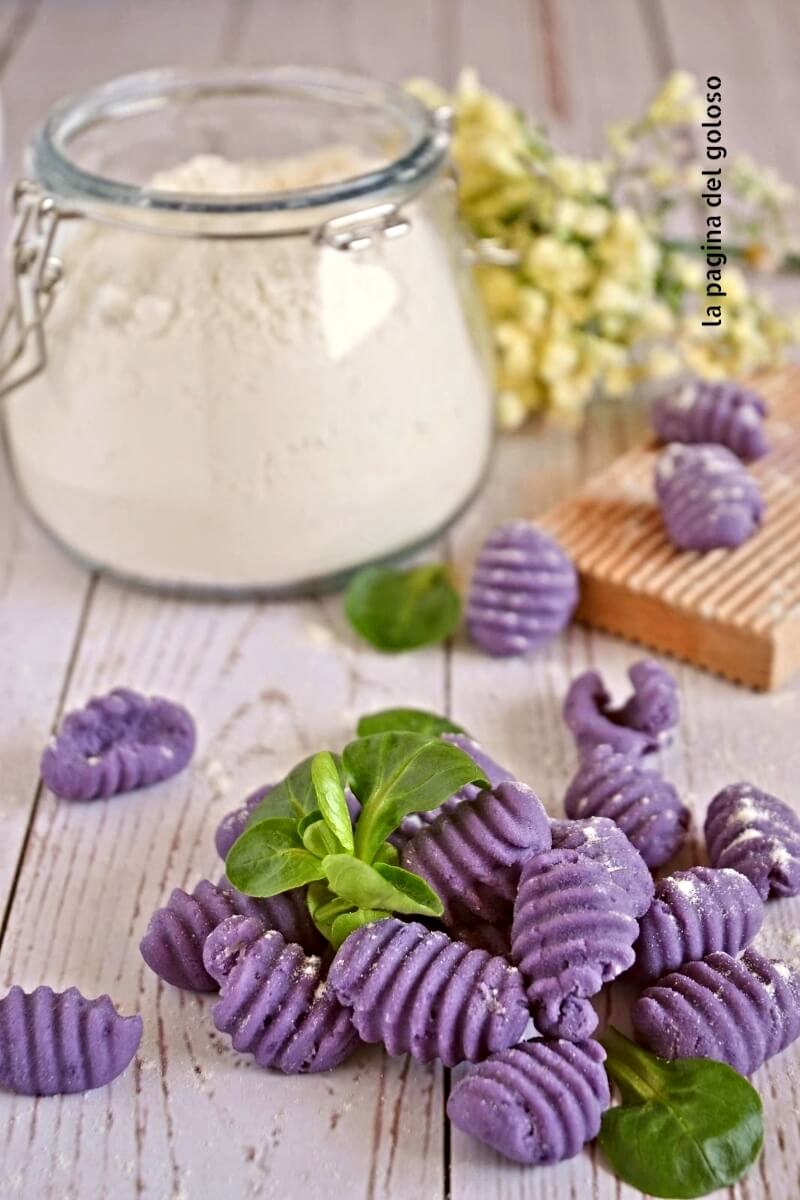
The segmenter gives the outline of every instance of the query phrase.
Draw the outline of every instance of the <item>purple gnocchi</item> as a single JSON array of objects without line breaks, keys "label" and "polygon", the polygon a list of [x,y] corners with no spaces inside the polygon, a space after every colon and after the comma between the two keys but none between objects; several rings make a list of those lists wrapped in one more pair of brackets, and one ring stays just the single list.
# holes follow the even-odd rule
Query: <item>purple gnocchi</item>
[{"label": "purple gnocchi", "polygon": [[756,533],[763,519],[764,503],[758,484],[734,454],[724,446],[709,444],[687,445],[672,443],[659,455],[655,477],[656,494],[668,538],[678,549],[704,552],[717,548],[737,548]]},{"label": "purple gnocchi", "polygon": [[443,814],[432,824],[421,830],[403,846],[400,863],[405,869],[422,876],[439,896],[444,906],[443,920],[447,924],[468,924],[477,920],[493,923],[509,920],[522,864],[532,855],[551,847],[550,823],[544,808],[533,790],[519,782],[505,782],[457,806],[452,812]]},{"label": "purple gnocchi", "polygon": [[579,1042],[543,1038],[497,1053],[473,1069],[452,1088],[446,1110],[453,1123],[508,1158],[527,1165],[549,1165],[575,1156],[585,1144],[598,1135],[603,1112],[610,1106],[609,1082],[604,1068],[605,1052],[599,1043],[590,1040]]},{"label": "purple gnocchi", "polygon": [[655,432],[661,441],[669,443],[711,443],[724,445],[742,460],[756,460],[769,450],[764,429],[764,420],[767,410],[763,398],[757,393],[735,381],[710,382],[697,379],[687,382],[677,390],[659,397],[652,408],[652,421]]},{"label": "purple gnocchi", "polygon": [[580,820],[551,820],[552,849],[573,850],[601,864],[627,896],[630,914],[638,920],[648,909],[654,896],[654,883],[649,870],[641,856],[618,825],[606,817],[593,817]]},{"label": "purple gnocchi", "polygon": [[447,1066],[480,1060],[519,1041],[528,1024],[529,1012],[519,971],[503,958],[452,940],[444,933],[393,918],[363,927],[350,935],[336,953],[327,980],[342,1003],[353,1008],[353,1022],[361,1038],[368,1043],[383,1042],[391,1055],[407,1054],[424,1063],[438,1058]]},{"label": "purple gnocchi", "polygon": [[712,800],[705,819],[705,836],[710,862],[717,867],[730,867],[748,878],[763,900],[773,897],[788,897],[800,894],[800,817],[784,802],[746,782],[738,782],[725,787]]},{"label": "purple gnocchi", "polygon": [[[436,809],[409,814],[402,822],[393,841],[401,846],[421,829],[431,824],[444,813],[452,813],[463,801],[477,798],[482,789],[474,784],[467,784]],[[479,744],[465,734],[443,734],[440,739],[466,752],[476,763],[485,776],[491,787],[513,780],[513,774],[492,759]]]},{"label": "purple gnocchi", "polygon": [[258,1067],[276,1069],[286,1074],[316,1073],[331,1070],[347,1059],[360,1042],[348,1010],[341,1005],[323,978],[321,959],[307,956],[299,945],[287,943],[277,930],[265,930],[256,917],[233,916],[220,924],[208,937],[204,951],[204,967],[220,986],[220,999],[211,1011],[216,1028],[230,1037],[234,1050],[252,1055]]},{"label": "purple gnocchi", "polygon": [[642,755],[656,750],[677,724],[679,717],[679,701],[676,683],[668,671],[652,659],[643,659],[632,665],[628,672],[633,688],[632,696],[620,707],[615,708],[601,675],[592,670],[581,673],[572,681],[565,699],[563,713],[565,721],[575,738],[579,752],[582,756],[599,745],[607,745],[621,753]]},{"label": "purple gnocchi", "polygon": [[218,887],[208,880],[201,881],[190,895],[181,889],[174,889],[166,906],[156,911],[140,944],[142,957],[155,974],[173,986],[193,991],[215,991],[218,985],[203,966],[203,950],[209,934],[227,918],[236,915],[256,918],[264,929],[277,929],[287,941],[297,942],[308,952],[318,952],[324,948],[324,942],[311,921],[305,900],[304,888],[295,889],[268,899],[253,899],[234,890],[224,878]]},{"label": "purple gnocchi", "polygon": [[633,945],[638,933],[638,923],[631,913],[628,895],[601,863],[573,850],[552,850],[531,858],[524,866],[515,905],[512,929],[512,960],[520,967],[537,1029],[544,1035],[580,1042],[594,1031],[598,1018],[589,1000],[607,983],[631,967],[634,961]]},{"label": "purple gnocchi", "polygon": [[639,936],[633,948],[636,956],[635,972],[640,979],[654,979],[719,950],[735,956],[755,938],[763,922],[763,903],[754,886],[738,871],[697,866],[662,879],[656,886],[653,904],[641,920]]},{"label": "purple gnocchi", "polygon": [[140,1044],[143,1028],[141,1016],[122,1017],[107,995],[89,1001],[74,986],[61,994],[43,986],[28,994],[14,986],[0,1002],[0,1087],[25,1095],[42,1096],[85,1092],[108,1084],[128,1067]]},{"label": "purple gnocchi", "polygon": [[550,641],[569,624],[578,602],[578,578],[574,564],[556,540],[527,522],[520,520],[506,523],[494,529],[480,550],[471,581],[466,614],[469,633],[475,643],[492,655],[507,656],[523,654]]},{"label": "purple gnocchi", "polygon": [[92,699],[84,708],[67,714],[58,733],[44,751],[41,761],[41,774],[45,784],[59,798],[70,800],[92,800],[147,787],[165,780],[180,772],[190,761],[195,748],[196,732],[194,720],[185,708],[167,699],[145,696],[126,688],[117,688],[106,695]]},{"label": "purple gnocchi", "polygon": [[605,817],[615,821],[650,868],[660,867],[675,854],[684,841],[690,820],[689,810],[682,804],[675,788],[655,771],[646,769],[637,755],[618,752],[608,745],[599,745],[584,757],[566,793],[564,803],[568,818]]},{"label": "purple gnocchi", "polygon": [[707,1058],[725,1062],[744,1075],[752,1074],[767,1060],[787,1047],[800,1035],[800,975],[784,962],[767,959],[751,946],[737,959],[721,951],[686,965],[645,990],[632,1008],[633,1027],[638,1040],[658,1056],[669,1060],[677,1058]]}]

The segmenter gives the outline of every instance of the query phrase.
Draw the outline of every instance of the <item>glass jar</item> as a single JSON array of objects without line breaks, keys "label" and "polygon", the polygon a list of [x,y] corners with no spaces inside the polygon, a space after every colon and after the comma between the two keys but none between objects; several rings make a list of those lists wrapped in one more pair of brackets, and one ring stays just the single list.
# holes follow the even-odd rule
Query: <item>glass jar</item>
[{"label": "glass jar", "polygon": [[31,509],[59,542],[87,563],[134,582],[180,589],[236,593],[297,591],[334,583],[358,566],[406,552],[439,533],[470,500],[485,471],[493,437],[487,337],[457,222],[446,113],[432,113],[399,88],[331,71],[227,68],[207,71],[163,69],[118,79],[54,108],[27,149],[30,180],[17,186],[14,255],[15,298],[4,329],[5,428],[15,477]]}]

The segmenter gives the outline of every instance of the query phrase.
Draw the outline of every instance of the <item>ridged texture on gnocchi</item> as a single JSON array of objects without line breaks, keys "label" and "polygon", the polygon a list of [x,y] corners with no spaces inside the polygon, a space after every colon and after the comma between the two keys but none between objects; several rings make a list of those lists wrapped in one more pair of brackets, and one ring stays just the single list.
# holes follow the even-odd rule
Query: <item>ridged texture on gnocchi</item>
[{"label": "ridged texture on gnocchi", "polygon": [[543,1038],[497,1053],[473,1069],[454,1086],[447,1104],[448,1117],[461,1129],[489,1145],[508,1158],[527,1165],[547,1165],[572,1157],[599,1133],[602,1114],[610,1106],[609,1082],[604,1068],[605,1052],[596,1041],[573,1042]]},{"label": "ridged texture on gnocchi", "polygon": [[579,820],[551,820],[552,849],[576,850],[584,856],[600,863],[627,896],[631,915],[638,919],[648,910],[654,896],[654,882],[647,865],[619,826],[607,817],[593,817]]},{"label": "ridged texture on gnocchi", "polygon": [[697,379],[689,381],[679,388],[658,398],[652,408],[652,424],[657,435],[663,442],[696,443],[717,443],[725,446],[742,460],[754,460],[764,455],[768,448],[764,427],[767,406],[761,396],[736,381],[706,381]]},{"label": "ridged texture on gnocchi", "polygon": [[421,830],[404,845],[401,854],[401,866],[425,878],[443,902],[445,924],[467,924],[476,921],[498,922],[510,918],[522,863],[533,854],[550,848],[551,838],[549,819],[539,799],[529,787],[518,782],[507,782],[479,794],[476,799],[462,802],[452,812],[443,814],[432,824]]},{"label": "ridged texture on gnocchi", "polygon": [[638,923],[631,915],[629,897],[603,865],[577,851],[552,850],[531,858],[523,867],[512,924],[512,958],[522,971],[536,1026],[542,1034],[578,1042],[591,1035],[598,1022],[590,1000],[608,982],[632,966],[634,960],[633,945],[638,933]]},{"label": "ridged texture on gnocchi", "polygon": [[578,580],[574,564],[556,540],[525,521],[513,521],[494,528],[480,550],[471,581],[467,605],[467,625],[472,640],[488,653],[499,656],[520,655],[548,642],[569,624],[578,601]]},{"label": "ridged texture on gnocchi", "polygon": [[48,987],[40,987],[28,994],[14,986],[0,1002],[0,1087],[25,1095],[40,1096],[84,1092],[108,1084],[127,1068],[140,1044],[143,1026],[141,1016],[122,1017],[107,995],[89,1001],[74,987],[57,994]]},{"label": "ridged texture on gnocchi", "polygon": [[359,1040],[348,1010],[340,1004],[324,979],[319,957],[307,957],[299,945],[287,943],[277,930],[264,931],[257,918],[234,916],[221,923],[207,939],[204,952],[205,968],[220,984],[220,998],[211,1012],[217,1030],[228,1035],[235,1050],[252,1055],[257,1065],[290,1074],[317,1073],[335,1068],[353,1052]]},{"label": "ridged texture on gnocchi", "polygon": [[605,817],[614,820],[650,868],[662,866],[676,853],[684,841],[690,818],[689,810],[683,805],[674,786],[656,772],[645,768],[637,754],[623,754],[606,745],[599,745],[584,757],[566,793],[564,801],[565,812],[569,818]]},{"label": "ridged texture on gnocchi", "polygon": [[166,699],[145,696],[125,688],[117,688],[108,694],[91,700],[85,707],[66,716],[57,735],[45,749],[41,762],[41,773],[46,786],[59,798],[71,800],[92,800],[147,787],[170,778],[186,767],[194,752],[196,733],[194,721],[186,709]]},{"label": "ridged texture on gnocchi", "polygon": [[764,505],[758,484],[735,455],[723,446],[710,444],[686,445],[672,443],[660,454],[656,467],[655,483],[658,502],[668,538],[680,550],[708,551],[717,548],[736,548],[756,533],[763,519]]},{"label": "ridged texture on gnocchi", "polygon": [[635,971],[639,979],[654,979],[687,963],[703,958],[716,951],[722,951],[735,956],[755,938],[763,922],[763,904],[754,886],[738,871],[700,866],[665,877],[656,885],[654,902],[640,922],[639,936],[634,946],[636,958]]},{"label": "ridged texture on gnocchi", "polygon": [[723,1061],[747,1076],[800,1036],[800,976],[784,962],[769,960],[751,947],[738,959],[719,951],[663,977],[658,983],[646,989],[631,1010],[636,1038],[660,1058],[700,1057]]},{"label": "ridged texture on gnocchi", "polygon": [[158,976],[174,986],[194,991],[214,991],[218,986],[203,966],[203,951],[207,937],[224,920],[237,914],[257,918],[263,929],[276,929],[289,941],[297,942],[311,952],[322,950],[323,942],[311,921],[305,901],[305,889],[296,889],[266,900],[248,897],[234,890],[223,877],[219,887],[206,879],[197,885],[191,895],[180,889],[174,889],[166,906],[156,911],[140,944],[140,950],[145,961]]},{"label": "ridged texture on gnocchi", "polygon": [[331,966],[328,981],[342,1003],[353,1008],[353,1023],[365,1042],[383,1042],[391,1055],[408,1054],[425,1063],[438,1057],[448,1067],[464,1061],[476,1062],[519,1041],[529,1021],[529,1011],[519,971],[505,959],[451,940],[446,934],[429,930],[422,925],[391,918],[357,930],[340,947]]},{"label": "ridged texture on gnocchi", "polygon": [[705,836],[710,862],[717,867],[730,867],[745,875],[757,889],[761,898],[794,896],[800,893],[800,817],[784,802],[746,782],[738,782],[725,787],[712,800],[705,819]]}]

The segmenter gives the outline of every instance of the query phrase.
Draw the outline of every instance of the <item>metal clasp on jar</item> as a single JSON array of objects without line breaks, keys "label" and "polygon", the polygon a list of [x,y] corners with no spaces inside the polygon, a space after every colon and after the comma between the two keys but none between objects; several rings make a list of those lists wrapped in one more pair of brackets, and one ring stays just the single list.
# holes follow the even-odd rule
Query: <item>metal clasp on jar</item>
[{"label": "metal clasp on jar", "polygon": [[15,186],[12,198],[14,221],[10,246],[11,258],[11,298],[0,322],[0,398],[36,375],[46,364],[46,350],[43,325],[55,298],[62,275],[62,264],[51,252],[58,223],[63,215],[51,197],[45,196],[35,184],[22,179]]},{"label": "metal clasp on jar", "polygon": [[385,203],[353,213],[345,214],[331,219],[313,230],[311,235],[313,243],[344,251],[357,251],[371,246],[376,238],[394,238],[406,235],[412,227],[409,219],[402,214],[395,204]]}]

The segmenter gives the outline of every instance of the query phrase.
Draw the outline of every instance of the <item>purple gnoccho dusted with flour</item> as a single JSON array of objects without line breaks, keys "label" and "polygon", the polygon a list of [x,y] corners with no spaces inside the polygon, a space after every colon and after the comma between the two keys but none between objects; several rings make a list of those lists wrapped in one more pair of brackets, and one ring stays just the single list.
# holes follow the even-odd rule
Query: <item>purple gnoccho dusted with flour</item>
[{"label": "purple gnoccho dusted with flour", "polygon": [[290,1074],[316,1073],[330,1070],[348,1058],[360,1042],[348,1009],[342,1006],[325,981],[320,957],[306,955],[299,945],[288,943],[276,930],[265,931],[258,917],[234,916],[222,922],[207,938],[204,950],[204,968],[220,987],[220,999],[211,1011],[216,1029],[230,1036],[233,1048],[252,1055],[257,1065]]},{"label": "purple gnoccho dusted with flour", "polygon": [[761,928],[764,912],[762,900],[751,882],[735,870],[698,866],[688,870],[676,872],[656,883],[654,902],[640,921],[639,936],[634,946],[636,960],[634,971],[638,979],[651,980],[719,950],[735,956],[753,940]]},{"label": "purple gnoccho dusted with flour", "polygon": [[760,527],[764,512],[764,503],[758,484],[734,454],[725,447],[711,444],[687,445],[672,443],[663,450],[656,463],[655,487],[662,518],[669,539],[679,550],[707,551],[718,548],[735,549],[753,536]]},{"label": "purple gnoccho dusted with flour", "polygon": [[619,826],[609,818],[597,816],[578,820],[551,820],[552,850],[572,850],[600,864],[626,895],[630,915],[638,920],[648,909],[654,896],[654,883],[649,870],[642,857]]},{"label": "purple gnoccho dusted with flour", "polygon": [[747,877],[764,900],[770,897],[790,897],[800,894],[800,816],[782,801],[747,782],[737,782],[724,788],[711,800],[705,820],[705,836],[710,862],[717,867],[730,867]]},{"label": "purple gnoccho dusted with flour", "polygon": [[666,443],[717,444],[725,446],[743,461],[754,460],[763,456],[768,450],[763,421],[767,411],[765,402],[759,394],[735,381],[706,381],[695,379],[657,398],[651,410],[653,428],[660,440]]},{"label": "purple gnoccho dusted with flour", "polygon": [[215,991],[219,985],[204,968],[203,955],[206,940],[217,926],[233,915],[256,918],[264,930],[278,930],[286,941],[298,943],[307,953],[321,953],[326,945],[312,923],[306,903],[304,888],[297,888],[266,899],[251,898],[239,892],[223,877],[218,885],[206,880],[200,882],[190,895],[180,888],[173,891],[166,905],[155,912],[140,945],[142,957],[155,974],[173,986],[193,991]]},{"label": "purple gnoccho dusted with flour", "polygon": [[461,1078],[453,1087],[447,1105],[448,1116],[457,1127],[489,1145],[504,1156],[525,1165],[547,1165],[573,1157],[599,1133],[602,1115],[610,1103],[609,1082],[604,1068],[605,1052],[596,1041],[571,1042],[555,1039],[538,1039],[493,1055]]},{"label": "purple gnoccho dusted with flour", "polygon": [[167,699],[145,696],[126,688],[117,688],[106,695],[94,698],[83,708],[66,715],[57,735],[46,748],[41,759],[41,773],[46,786],[59,798],[70,800],[93,800],[150,786],[178,774],[189,762],[195,749],[196,733],[194,721],[186,709]]},{"label": "purple gnoccho dusted with flour", "polygon": [[767,959],[751,946],[738,959],[720,950],[662,977],[656,984],[647,988],[633,1006],[632,1019],[636,1038],[657,1056],[670,1060],[677,1058],[706,1058],[726,1062],[741,1074],[750,1075],[771,1057],[788,1047],[800,1034],[800,974],[785,962]]},{"label": "purple gnoccho dusted with flour", "polygon": [[[390,840],[399,848],[422,829],[430,825],[445,813],[452,813],[463,801],[475,799],[482,790],[480,786],[473,784],[467,784],[437,808],[407,815]],[[480,769],[491,787],[514,779],[513,773],[493,760],[480,744],[465,734],[453,733],[441,734],[441,740],[462,750],[472,758]]]},{"label": "purple gnoccho dusted with flour", "polygon": [[522,973],[537,1029],[545,1035],[579,1041],[588,1037],[597,1026],[597,1016],[590,1002],[602,987],[634,964],[633,944],[638,934],[638,923],[631,913],[631,899],[602,862],[576,851],[559,849],[534,856],[524,865],[514,908],[512,931],[512,958]]},{"label": "purple gnoccho dusted with flour", "polygon": [[567,817],[574,819],[596,816],[609,818],[617,823],[650,868],[660,867],[675,854],[684,841],[690,818],[689,810],[683,805],[674,786],[657,773],[644,767],[638,755],[621,753],[606,745],[599,745],[584,757],[565,795],[564,806]]},{"label": "purple gnoccho dusted with flour", "polygon": [[432,931],[418,923],[389,918],[354,931],[340,947],[329,970],[328,981],[341,1002],[353,1009],[353,1022],[364,1042],[382,1042],[391,1055],[409,1054],[423,1063],[438,1058],[448,1067],[464,1061],[478,1062],[496,1051],[510,1047],[520,1040],[529,1022],[529,1011],[519,971],[504,958],[450,939],[444,932]]},{"label": "purple gnoccho dusted with flour", "polygon": [[436,821],[422,829],[403,846],[400,866],[426,879],[444,905],[443,921],[447,924],[469,924],[477,921],[509,923],[522,865],[531,855],[551,848],[550,822],[544,809],[534,791],[519,781],[502,783],[460,804],[450,813],[443,813]]},{"label": "purple gnoccho dusted with flour", "polygon": [[0,1002],[0,1087],[25,1095],[42,1096],[84,1092],[108,1084],[127,1068],[140,1044],[143,1026],[141,1016],[122,1017],[106,994],[91,1001],[73,987],[60,994],[43,985],[30,994],[14,986]]},{"label": "purple gnoccho dusted with flour", "polygon": [[555,539],[527,522],[519,520],[506,523],[494,529],[480,549],[471,580],[466,613],[468,631],[473,642],[492,655],[501,656],[520,655],[548,642],[569,624],[578,602],[578,577],[573,563]]},{"label": "purple gnoccho dusted with flour", "polygon": [[606,745],[621,753],[642,755],[657,750],[679,722],[680,708],[677,686],[672,675],[654,659],[646,658],[633,664],[627,671],[633,688],[631,696],[621,705],[615,707],[600,672],[590,670],[579,674],[571,683],[564,701],[563,712],[565,722],[573,734],[580,755],[585,755],[599,745]]}]

